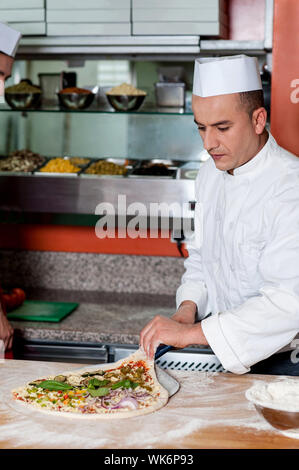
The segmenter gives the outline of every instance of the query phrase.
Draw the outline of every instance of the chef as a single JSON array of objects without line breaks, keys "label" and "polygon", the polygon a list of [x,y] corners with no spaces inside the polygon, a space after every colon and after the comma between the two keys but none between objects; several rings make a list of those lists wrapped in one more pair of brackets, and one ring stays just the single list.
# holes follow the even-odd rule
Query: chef
[{"label": "chef", "polygon": [[[0,23],[0,97],[4,92],[4,83],[6,79],[10,77],[15,56],[18,45],[21,38],[21,33],[4,24]],[[13,330],[6,318],[4,314],[2,306],[0,301],[0,352],[4,349],[10,349],[12,345],[12,340]]]},{"label": "chef", "polygon": [[273,137],[265,128],[267,119],[257,58],[243,55],[208,59],[196,59],[195,63],[192,105],[195,122],[204,145],[204,152],[208,158],[199,171],[195,184],[195,194],[196,198],[194,239],[187,245],[189,256],[185,262],[185,272],[177,292],[177,312],[170,318],[157,316],[145,326],[140,335],[140,345],[151,359],[154,355],[155,350],[160,343],[182,348],[191,345],[203,345],[210,346],[226,370],[238,374],[248,372],[299,375],[299,366],[293,341],[299,331],[299,159],[278,145]]}]

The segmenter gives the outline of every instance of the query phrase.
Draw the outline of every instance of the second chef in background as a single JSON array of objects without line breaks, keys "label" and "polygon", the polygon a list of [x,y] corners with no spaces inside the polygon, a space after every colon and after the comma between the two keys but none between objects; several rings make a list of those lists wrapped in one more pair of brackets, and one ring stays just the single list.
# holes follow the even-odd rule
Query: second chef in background
[{"label": "second chef in background", "polygon": [[[0,83],[1,89],[4,93],[4,83],[6,79],[10,77],[15,56],[18,45],[21,38],[21,34],[17,31],[11,28],[4,24],[0,23]],[[4,342],[4,349],[10,349],[12,345],[13,330],[8,321],[4,313],[0,297],[0,341],[3,345]],[[0,352],[1,350],[1,343],[0,345]]]}]

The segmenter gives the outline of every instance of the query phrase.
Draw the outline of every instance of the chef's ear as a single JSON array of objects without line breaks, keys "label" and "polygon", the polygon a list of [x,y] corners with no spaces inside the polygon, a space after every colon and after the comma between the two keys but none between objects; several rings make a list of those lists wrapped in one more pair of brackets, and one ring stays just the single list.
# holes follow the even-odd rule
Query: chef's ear
[{"label": "chef's ear", "polygon": [[262,134],[266,125],[267,119],[267,112],[265,108],[261,107],[253,111],[252,118],[252,123],[255,131],[257,135],[258,135]]}]

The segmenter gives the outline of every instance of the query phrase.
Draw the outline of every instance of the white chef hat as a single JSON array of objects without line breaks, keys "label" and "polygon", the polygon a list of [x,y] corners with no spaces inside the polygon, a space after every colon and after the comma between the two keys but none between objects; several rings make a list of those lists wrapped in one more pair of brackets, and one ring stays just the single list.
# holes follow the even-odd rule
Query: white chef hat
[{"label": "white chef hat", "polygon": [[198,58],[195,60],[193,84],[193,94],[203,97],[213,96],[225,94],[244,92],[262,89],[262,86],[257,58],[244,55],[231,56],[214,58]]},{"label": "white chef hat", "polygon": [[12,28],[5,24],[1,23],[0,24],[0,52],[12,57],[15,57],[16,52],[19,42],[21,38],[21,33]]}]

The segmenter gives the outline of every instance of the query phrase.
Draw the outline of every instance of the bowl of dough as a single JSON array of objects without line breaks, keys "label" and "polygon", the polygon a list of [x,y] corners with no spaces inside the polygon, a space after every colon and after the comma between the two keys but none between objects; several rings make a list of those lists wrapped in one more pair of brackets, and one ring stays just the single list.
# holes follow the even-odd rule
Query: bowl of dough
[{"label": "bowl of dough", "polygon": [[273,427],[289,437],[294,437],[299,438],[299,378],[290,378],[288,377],[267,383],[263,382],[259,382],[245,392],[246,397],[255,407],[258,413]]},{"label": "bowl of dough", "polygon": [[131,85],[126,83],[122,83],[122,84],[107,91],[106,94],[108,100],[110,104],[116,111],[125,112],[131,111],[135,111],[139,109],[143,103],[147,93],[144,91],[134,87]]},{"label": "bowl of dough", "polygon": [[5,99],[6,101],[12,109],[25,110],[39,107],[41,100],[41,92],[40,88],[32,84],[30,80],[21,80],[19,84],[8,87],[5,90]]},{"label": "bowl of dough", "polygon": [[88,108],[92,103],[94,99],[95,95],[93,92],[87,89],[75,87],[68,87],[70,88],[65,88],[61,90],[57,93],[60,105],[62,108],[66,108],[70,110],[79,110]]}]

